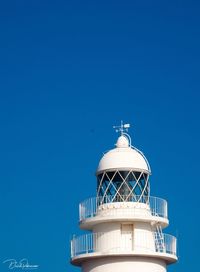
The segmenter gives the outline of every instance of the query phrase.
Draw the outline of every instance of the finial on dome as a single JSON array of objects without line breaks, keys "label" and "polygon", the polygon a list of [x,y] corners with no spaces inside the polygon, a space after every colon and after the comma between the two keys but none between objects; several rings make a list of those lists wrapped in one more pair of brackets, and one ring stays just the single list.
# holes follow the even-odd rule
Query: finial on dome
[{"label": "finial on dome", "polygon": [[130,146],[129,139],[126,137],[128,136],[122,135],[118,138],[116,145],[116,147],[121,148],[126,148]]},{"label": "finial on dome", "polygon": [[131,148],[131,138],[128,133],[126,133],[130,127],[130,124],[124,124],[122,120],[120,126],[113,126],[113,128],[114,128],[116,132],[120,132],[121,135],[120,136],[117,141],[116,146],[119,147],[128,147],[130,146]]},{"label": "finial on dome", "polygon": [[121,121],[121,125],[119,126],[113,126],[113,128],[114,128],[116,132],[120,132],[122,136],[124,133],[124,132],[128,132],[129,127],[130,129],[130,124],[124,124],[122,120]]}]

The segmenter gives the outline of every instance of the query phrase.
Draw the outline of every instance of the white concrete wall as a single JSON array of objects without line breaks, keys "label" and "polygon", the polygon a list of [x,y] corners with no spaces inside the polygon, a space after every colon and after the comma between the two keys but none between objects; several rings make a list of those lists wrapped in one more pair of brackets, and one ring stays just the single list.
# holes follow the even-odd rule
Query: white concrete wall
[{"label": "white concrete wall", "polygon": [[119,257],[110,257],[99,259],[88,260],[88,261],[83,263],[82,266],[82,272],[166,272],[166,265],[164,261],[151,258],[133,257],[123,257],[117,256]]},{"label": "white concrete wall", "polygon": [[152,229],[150,223],[140,222],[122,222],[124,223],[118,222],[102,223],[97,225],[93,228],[93,232],[98,234],[94,238],[95,251],[104,253],[109,252],[117,253],[122,251],[131,252],[131,251],[145,253],[155,251],[155,247],[154,234]]},{"label": "white concrete wall", "polygon": [[101,215],[103,216],[108,215],[106,216],[112,215],[110,216],[115,215],[115,217],[120,216],[123,214],[128,215],[132,214],[134,216],[138,216],[142,218],[149,217],[151,216],[151,213],[150,206],[147,204],[142,203],[138,202],[111,202],[113,203],[109,203],[103,204],[98,207],[97,213],[100,217]]},{"label": "white concrete wall", "polygon": [[[121,227],[121,223],[119,222],[116,222],[112,223],[104,223],[96,225],[93,230],[94,233],[98,233],[98,235],[95,242],[94,240],[94,243],[95,247],[98,252],[118,252],[120,248]],[[103,234],[100,233],[104,232],[103,233]]]},{"label": "white concrete wall", "polygon": [[135,222],[134,225],[134,251],[145,252],[150,252],[155,251],[155,240],[154,233],[149,223],[141,222]]}]

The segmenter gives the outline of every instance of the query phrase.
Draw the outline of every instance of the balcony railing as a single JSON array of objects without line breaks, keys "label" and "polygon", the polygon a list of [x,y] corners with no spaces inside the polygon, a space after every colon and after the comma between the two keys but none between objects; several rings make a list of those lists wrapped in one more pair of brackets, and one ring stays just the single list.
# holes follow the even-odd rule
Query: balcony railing
[{"label": "balcony railing", "polygon": [[[117,253],[121,254],[126,253],[130,254],[146,253],[150,254],[163,253],[172,254],[170,255],[176,256],[176,245],[177,241],[175,237],[171,235],[167,234],[158,235],[158,233],[152,233],[152,243],[149,243],[149,237],[145,234],[140,237],[141,242],[137,243],[136,247],[134,249],[134,240],[132,246],[130,250],[130,241],[128,240],[122,241],[122,237],[117,236],[113,235],[114,234],[109,235],[109,242],[107,238],[105,244],[105,238],[103,247],[102,245],[102,238],[105,233],[96,233],[86,234],[78,237],[74,237],[71,241],[71,259],[79,255],[93,253]],[[113,248],[112,241],[117,241],[118,241]]]},{"label": "balcony railing", "polygon": [[[141,208],[141,203],[146,205],[142,208],[146,207],[150,211],[150,215],[155,216],[162,217],[167,219],[167,201],[163,199],[155,197],[149,197],[145,199],[144,200],[144,196],[141,200],[141,196],[137,196],[131,197],[124,196],[125,201],[121,201],[123,196],[120,196],[120,199],[114,199],[114,201],[112,196],[107,196],[106,198],[98,197],[94,197],[86,200],[79,204],[79,215],[80,221],[96,216],[97,216],[100,211],[109,207],[108,203],[109,204],[113,203],[113,207],[118,207],[116,208],[123,207],[133,207],[130,203],[139,203],[134,206],[134,207],[134,209],[123,209],[123,214],[130,215],[131,215],[135,212],[137,214]],[[109,214],[110,215],[115,215],[116,213],[119,214],[119,209],[110,209]]]}]

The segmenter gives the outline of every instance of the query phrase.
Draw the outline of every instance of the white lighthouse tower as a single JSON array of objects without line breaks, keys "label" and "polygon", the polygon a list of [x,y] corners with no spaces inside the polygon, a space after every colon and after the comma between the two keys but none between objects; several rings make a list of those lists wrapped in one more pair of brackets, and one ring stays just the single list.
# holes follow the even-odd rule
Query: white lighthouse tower
[{"label": "white lighthouse tower", "polygon": [[149,164],[143,153],[131,145],[131,138],[126,132],[130,124],[122,124],[117,128],[121,135],[118,138],[115,148],[107,152],[100,161],[96,172],[97,182],[97,190],[96,197],[91,198],[84,201],[79,205],[80,221],[80,228],[89,231],[89,233],[76,237],[74,236],[71,242],[71,262],[73,265],[80,266],[83,272],[167,272],[167,265],[177,261],[176,248],[176,238],[171,235],[163,233],[163,229],[167,227],[169,223],[167,215],[167,204],[166,200],[156,197],[150,196],[150,189],[149,176],[151,172]]}]

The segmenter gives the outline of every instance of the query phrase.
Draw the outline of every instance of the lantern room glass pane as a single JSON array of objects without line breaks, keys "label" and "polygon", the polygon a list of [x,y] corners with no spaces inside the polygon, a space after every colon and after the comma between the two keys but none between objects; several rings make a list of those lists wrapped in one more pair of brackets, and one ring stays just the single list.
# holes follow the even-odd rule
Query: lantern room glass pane
[{"label": "lantern room glass pane", "polygon": [[127,201],[136,202],[138,201],[146,203],[149,195],[148,175],[144,173],[131,171],[109,171],[111,172],[106,172],[97,176],[98,181],[97,186],[98,197],[103,198],[103,203],[112,202],[120,202]]}]

